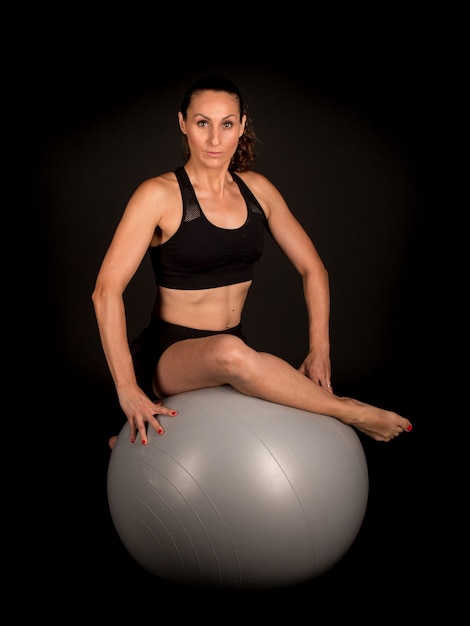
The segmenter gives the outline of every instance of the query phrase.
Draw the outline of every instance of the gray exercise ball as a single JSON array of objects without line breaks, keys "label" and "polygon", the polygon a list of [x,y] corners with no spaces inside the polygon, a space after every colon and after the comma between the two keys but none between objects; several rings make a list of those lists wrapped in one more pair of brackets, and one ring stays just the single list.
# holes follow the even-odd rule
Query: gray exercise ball
[{"label": "gray exercise ball", "polygon": [[269,588],[295,585],[315,578],[327,571],[343,557],[356,538],[365,516],[369,487],[366,458],[357,433],[350,427],[333,418],[283,406],[241,394],[228,385],[182,393],[165,399],[165,405],[180,412],[176,417],[159,417],[167,432],[162,437],[149,427],[147,446],[130,442],[128,423],[123,427],[110,456],[107,479],[108,500],[112,521],[125,548],[140,565],[155,576],[180,585],[235,588]]}]

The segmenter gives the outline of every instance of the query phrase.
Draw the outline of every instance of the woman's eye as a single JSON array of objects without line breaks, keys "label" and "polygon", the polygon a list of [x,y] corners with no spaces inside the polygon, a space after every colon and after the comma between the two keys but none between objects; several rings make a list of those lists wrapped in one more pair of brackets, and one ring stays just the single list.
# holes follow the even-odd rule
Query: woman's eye
[{"label": "woman's eye", "polygon": [[197,125],[202,127],[207,125],[207,122],[205,120],[201,120],[197,123],[199,124]]}]

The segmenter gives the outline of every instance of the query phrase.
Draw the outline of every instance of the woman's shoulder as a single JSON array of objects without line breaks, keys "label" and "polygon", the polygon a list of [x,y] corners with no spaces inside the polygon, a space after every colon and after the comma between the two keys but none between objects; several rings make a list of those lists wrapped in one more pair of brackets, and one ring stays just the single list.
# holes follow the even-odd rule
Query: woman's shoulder
[{"label": "woman's shoulder", "polygon": [[174,172],[167,172],[150,177],[142,181],[138,186],[135,193],[142,196],[152,196],[162,200],[167,198],[178,192],[179,189],[176,177]]},{"label": "woman's shoulder", "polygon": [[235,172],[247,185],[252,184],[264,184],[269,183],[268,178],[259,172],[250,169],[242,172]]},{"label": "woman's shoulder", "polygon": [[238,173],[238,175],[245,183],[261,204],[266,211],[274,199],[278,197],[279,192],[275,186],[265,175],[253,170],[248,170],[244,172]]},{"label": "woman's shoulder", "polygon": [[172,172],[167,172],[143,180],[137,187],[130,198],[126,208],[127,211],[136,211],[152,217],[150,218],[159,221],[163,216],[176,209],[181,205],[181,196],[175,174]]},{"label": "woman's shoulder", "polygon": [[273,183],[264,175],[254,170],[248,170],[243,172],[237,173],[237,174],[245,183],[255,195],[259,194],[264,195],[270,192],[274,189]]},{"label": "woman's shoulder", "polygon": [[138,187],[144,187],[149,189],[160,190],[165,190],[163,189],[174,187],[177,182],[176,176],[173,171],[168,171],[143,180]]}]

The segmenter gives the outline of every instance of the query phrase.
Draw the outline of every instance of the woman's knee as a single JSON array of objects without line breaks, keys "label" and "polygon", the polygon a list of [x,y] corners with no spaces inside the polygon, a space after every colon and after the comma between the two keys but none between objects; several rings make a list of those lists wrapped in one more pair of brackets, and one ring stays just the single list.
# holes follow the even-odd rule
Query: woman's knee
[{"label": "woman's knee", "polygon": [[216,354],[220,364],[224,369],[230,373],[237,373],[245,370],[249,363],[253,351],[241,338],[231,335],[219,335],[218,337]]}]

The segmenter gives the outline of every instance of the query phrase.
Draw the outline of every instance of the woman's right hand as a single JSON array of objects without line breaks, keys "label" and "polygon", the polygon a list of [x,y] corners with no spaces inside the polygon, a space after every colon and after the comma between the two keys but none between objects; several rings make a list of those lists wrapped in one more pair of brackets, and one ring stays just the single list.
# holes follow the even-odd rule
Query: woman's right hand
[{"label": "woman's right hand", "polygon": [[177,415],[177,411],[163,405],[161,401],[153,402],[148,397],[137,384],[131,384],[117,389],[119,403],[127,418],[130,428],[130,439],[133,444],[139,433],[142,444],[146,445],[148,441],[147,430],[147,424],[154,428],[158,435],[163,435],[165,431],[163,427],[157,418],[158,415],[170,416],[173,417]]}]

